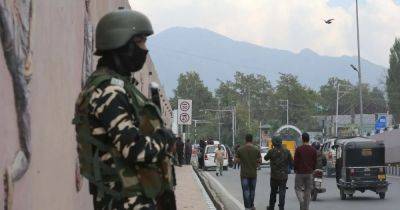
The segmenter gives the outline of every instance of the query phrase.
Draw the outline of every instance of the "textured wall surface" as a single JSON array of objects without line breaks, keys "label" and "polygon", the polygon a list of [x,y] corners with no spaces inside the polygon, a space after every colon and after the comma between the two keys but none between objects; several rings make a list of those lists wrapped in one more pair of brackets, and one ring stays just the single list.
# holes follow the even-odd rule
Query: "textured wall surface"
[{"label": "textured wall surface", "polygon": [[386,163],[400,163],[400,129],[393,129],[395,130],[385,132],[371,136],[371,138],[376,140],[383,141],[385,144],[385,159]]},{"label": "textured wall surface", "polygon": [[[76,152],[75,132],[71,122],[74,110],[74,103],[81,87],[83,55],[84,49],[85,0],[33,0],[33,7],[31,43],[32,53],[32,78],[29,84],[29,95],[31,118],[31,154],[31,163],[27,172],[22,179],[14,184],[13,203],[13,210],[85,210],[92,209],[92,200],[88,193],[87,182],[83,182],[83,189],[78,193],[75,186]],[[0,109],[0,171],[2,175],[4,169],[11,164],[18,148],[18,133],[16,122],[14,95],[10,76],[4,61],[3,51],[0,44]],[[127,1],[121,0],[90,0],[90,20],[94,27],[99,18],[106,13],[121,6],[129,7]],[[148,95],[149,72],[152,71],[151,80],[159,81],[150,57],[143,71],[135,76],[143,82],[138,87]],[[4,204],[4,189],[3,182],[0,182],[0,205],[2,210]],[[164,110],[170,110],[169,103],[164,97]],[[94,67],[97,61],[94,57]],[[166,117],[171,116],[166,112]]]}]

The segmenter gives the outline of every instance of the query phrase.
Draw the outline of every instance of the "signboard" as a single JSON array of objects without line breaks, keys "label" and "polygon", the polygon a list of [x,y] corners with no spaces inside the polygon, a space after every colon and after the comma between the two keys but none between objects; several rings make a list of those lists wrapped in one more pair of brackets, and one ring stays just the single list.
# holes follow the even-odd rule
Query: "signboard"
[{"label": "signboard", "polygon": [[379,131],[387,127],[387,123],[386,116],[380,116],[375,125],[375,130]]},{"label": "signboard", "polygon": [[192,119],[192,100],[182,99],[178,99],[178,117],[177,117],[179,126],[180,125],[191,125]]}]

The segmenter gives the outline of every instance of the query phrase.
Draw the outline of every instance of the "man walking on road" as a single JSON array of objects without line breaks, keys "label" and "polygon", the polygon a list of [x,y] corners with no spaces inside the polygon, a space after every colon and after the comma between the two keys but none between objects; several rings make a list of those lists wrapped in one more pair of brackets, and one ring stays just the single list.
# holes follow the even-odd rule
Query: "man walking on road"
[{"label": "man walking on road", "polygon": [[261,156],[260,151],[257,147],[253,145],[252,140],[252,134],[247,134],[245,138],[246,144],[241,147],[238,150],[235,161],[241,164],[241,170],[240,172],[243,195],[245,210],[255,210],[254,203],[255,191],[257,179],[257,170],[258,166],[261,162]]},{"label": "man walking on road", "polygon": [[286,185],[288,177],[288,169],[292,164],[293,159],[288,149],[282,147],[282,140],[280,136],[276,136],[272,138],[273,148],[266,154],[264,158],[266,161],[270,160],[271,169],[271,173],[270,186],[271,187],[269,205],[266,210],[274,210],[275,205],[276,201],[276,194],[279,193],[279,210],[284,210],[285,201]]},{"label": "man walking on road", "polygon": [[182,137],[178,137],[177,139],[176,146],[176,151],[178,158],[178,166],[180,166],[184,164],[183,160],[184,158],[184,143],[182,139],[180,138]]},{"label": "man walking on road", "polygon": [[303,133],[302,136],[303,145],[297,148],[295,152],[294,163],[294,169],[296,174],[295,179],[295,192],[300,204],[300,210],[309,210],[309,204],[312,185],[313,180],[312,179],[312,173],[316,168],[317,156],[317,152],[313,147],[309,145],[309,133]]},{"label": "man walking on road", "polygon": [[218,175],[222,176],[223,167],[223,163],[225,154],[225,152],[222,148],[220,144],[218,144],[218,148],[215,151],[214,161],[216,164],[216,173],[217,177]]},{"label": "man walking on road", "polygon": [[188,139],[185,144],[185,161],[187,165],[190,165],[191,161],[192,151],[192,144],[191,144],[189,139]]},{"label": "man walking on road", "polygon": [[[237,169],[235,168],[240,169],[240,164],[238,162],[234,161],[234,165],[233,169]],[[235,157],[237,153],[239,148],[240,148],[240,144],[238,144],[234,147],[234,151],[235,155]]]}]

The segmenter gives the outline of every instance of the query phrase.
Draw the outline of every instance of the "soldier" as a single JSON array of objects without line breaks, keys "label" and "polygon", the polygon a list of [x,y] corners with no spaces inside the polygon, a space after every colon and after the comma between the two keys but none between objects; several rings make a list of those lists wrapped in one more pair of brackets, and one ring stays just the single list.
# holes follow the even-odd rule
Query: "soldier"
[{"label": "soldier", "polygon": [[273,148],[266,154],[264,158],[266,161],[270,160],[271,169],[270,188],[271,186],[269,205],[266,210],[273,210],[276,202],[276,194],[279,193],[279,210],[284,210],[285,201],[286,185],[288,177],[288,169],[292,164],[293,160],[290,151],[282,147],[282,139],[278,136],[272,137]]},{"label": "soldier", "polygon": [[148,51],[146,47],[146,37],[154,33],[151,24],[147,17],[141,13],[136,11],[122,9],[105,15],[99,22],[96,29],[96,50],[95,54],[100,56],[96,71],[89,77],[77,101],[74,122],[76,126],[81,173],[89,180],[95,210],[112,209],[122,210],[123,209],[134,210],[176,209],[174,194],[172,190],[174,185],[173,169],[171,165],[172,150],[174,143],[174,137],[168,129],[164,128],[160,113],[159,104],[153,103],[139,92],[135,86],[135,81],[132,74],[140,70],[144,65]]}]

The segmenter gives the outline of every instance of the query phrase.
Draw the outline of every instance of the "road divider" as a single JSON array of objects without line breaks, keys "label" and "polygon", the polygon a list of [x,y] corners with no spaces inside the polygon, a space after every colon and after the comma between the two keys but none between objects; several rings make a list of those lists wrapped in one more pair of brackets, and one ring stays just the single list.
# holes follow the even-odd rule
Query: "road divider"
[{"label": "road divider", "polygon": [[218,197],[216,194],[216,193],[210,185],[209,179],[204,176],[204,173],[201,172],[194,167],[193,166],[193,170],[197,176],[198,179],[203,188],[207,194],[207,197],[211,200],[214,205],[215,209],[220,210],[225,210],[225,208],[222,202]]},{"label": "road divider", "polygon": [[207,172],[203,172],[205,173],[202,173],[207,179],[208,180],[212,182],[214,184],[211,186],[215,186],[219,188],[219,189],[222,193],[225,196],[230,200],[236,205],[238,209],[243,210],[244,210],[243,204],[232,195],[220,182]]}]

